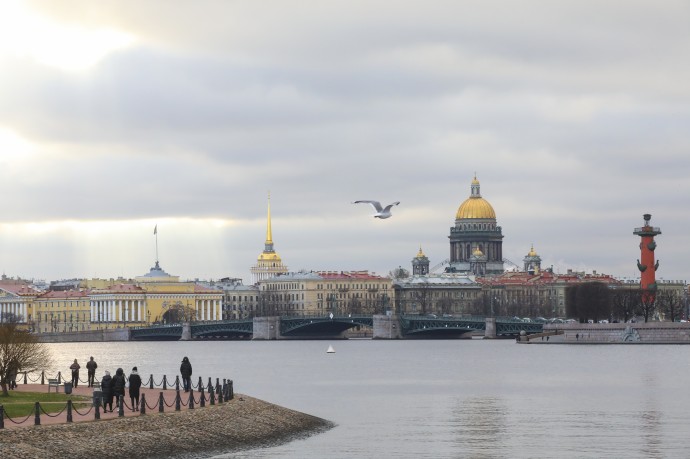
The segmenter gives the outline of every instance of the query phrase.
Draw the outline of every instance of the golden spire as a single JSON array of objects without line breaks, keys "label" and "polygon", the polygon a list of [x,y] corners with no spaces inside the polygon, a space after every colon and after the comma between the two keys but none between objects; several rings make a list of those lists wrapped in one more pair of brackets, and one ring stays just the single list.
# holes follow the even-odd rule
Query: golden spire
[{"label": "golden spire", "polygon": [[272,235],[271,224],[270,203],[270,190],[268,193],[268,206],[267,219],[267,223],[266,244],[271,244],[272,246]]},{"label": "golden spire", "polygon": [[419,258],[425,257],[425,254],[423,253],[421,245],[420,244],[419,251],[416,257]]}]

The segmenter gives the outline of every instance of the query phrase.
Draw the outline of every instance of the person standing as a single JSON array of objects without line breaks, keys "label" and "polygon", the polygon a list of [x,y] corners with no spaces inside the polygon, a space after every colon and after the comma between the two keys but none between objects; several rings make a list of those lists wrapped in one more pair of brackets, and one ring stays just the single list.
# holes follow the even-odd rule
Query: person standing
[{"label": "person standing", "polygon": [[132,411],[139,411],[139,405],[140,389],[142,382],[140,375],[139,376],[138,371],[136,365],[132,370],[132,371],[129,377],[129,394],[131,402],[132,407]]},{"label": "person standing", "polygon": [[125,393],[125,388],[126,382],[124,372],[122,368],[118,368],[115,375],[112,379],[111,386],[113,395],[116,399],[116,407],[120,408],[119,407],[120,399],[124,397]]},{"label": "person standing", "polygon": [[74,359],[74,362],[70,367],[72,375],[72,385],[75,389],[77,387],[79,379],[79,372],[80,366],[78,363],[77,359]]},{"label": "person standing", "polygon": [[93,387],[94,383],[95,373],[96,368],[97,370],[97,364],[95,361],[93,356],[91,356],[89,361],[88,361],[86,365],[88,377],[88,387]]},{"label": "person standing", "polygon": [[182,378],[184,391],[188,393],[191,388],[192,366],[187,356],[185,356],[182,361],[180,371]]},{"label": "person standing", "polygon": [[101,380],[101,388],[103,399],[103,406],[104,412],[108,412],[108,405],[111,413],[113,411],[112,402],[113,395],[112,386],[112,378],[109,371],[106,369],[105,374]]}]

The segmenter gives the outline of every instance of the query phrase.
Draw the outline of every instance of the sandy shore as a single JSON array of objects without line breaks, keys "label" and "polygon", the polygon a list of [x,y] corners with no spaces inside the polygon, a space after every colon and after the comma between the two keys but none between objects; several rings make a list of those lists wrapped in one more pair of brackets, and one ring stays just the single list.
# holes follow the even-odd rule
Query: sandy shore
[{"label": "sandy shore", "polygon": [[139,457],[143,458],[208,457],[215,453],[237,451],[278,444],[324,431],[335,426],[332,422],[262,401],[245,395],[235,394],[235,399],[228,403],[178,412],[152,413],[146,415],[76,423],[34,426],[0,430],[0,456],[5,457],[67,457],[71,459]]}]

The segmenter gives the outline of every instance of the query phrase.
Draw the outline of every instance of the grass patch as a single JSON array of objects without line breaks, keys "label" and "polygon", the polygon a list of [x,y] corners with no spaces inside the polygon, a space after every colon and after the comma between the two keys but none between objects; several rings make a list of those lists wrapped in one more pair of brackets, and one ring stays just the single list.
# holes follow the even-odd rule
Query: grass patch
[{"label": "grass patch", "polygon": [[35,402],[39,402],[42,408],[48,413],[55,413],[60,411],[65,407],[67,400],[72,400],[73,406],[79,409],[90,406],[92,402],[92,397],[88,396],[68,395],[57,393],[31,392],[9,391],[7,396],[0,393],[0,404],[4,409],[5,417],[22,418],[35,413]]}]

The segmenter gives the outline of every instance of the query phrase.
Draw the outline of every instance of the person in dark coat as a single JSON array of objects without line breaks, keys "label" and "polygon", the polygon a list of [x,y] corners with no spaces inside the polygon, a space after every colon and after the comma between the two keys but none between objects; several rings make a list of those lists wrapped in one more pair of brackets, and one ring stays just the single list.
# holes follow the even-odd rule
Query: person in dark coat
[{"label": "person in dark coat", "polygon": [[180,371],[182,378],[183,383],[184,391],[188,393],[191,388],[192,367],[188,357],[185,356],[182,361]]},{"label": "person in dark coat", "polygon": [[96,367],[97,369],[97,364],[94,359],[94,357],[90,357],[90,359],[87,363],[86,365],[88,378],[88,387],[93,387],[94,383],[95,373]]},{"label": "person in dark coat", "polygon": [[77,359],[74,359],[74,363],[70,366],[72,377],[72,381],[71,381],[74,388],[76,388],[78,384],[79,380],[79,372],[80,366],[78,363]]},{"label": "person in dark coat", "polygon": [[17,388],[16,379],[20,369],[16,359],[11,359],[8,364],[8,371],[9,389],[12,390]]},{"label": "person in dark coat", "polygon": [[122,368],[118,368],[114,377],[112,378],[111,385],[113,395],[116,401],[116,408],[117,406],[119,409],[120,397],[124,397],[125,393],[125,389],[126,383],[124,372]]},{"label": "person in dark coat", "polygon": [[112,378],[109,371],[105,370],[105,374],[101,380],[101,388],[103,399],[103,406],[104,412],[108,412],[108,405],[111,413],[113,410],[112,401],[113,397],[112,384]]},{"label": "person in dark coat", "polygon": [[132,371],[129,377],[129,394],[131,402],[132,407],[132,411],[139,411],[139,405],[140,389],[142,382],[140,375],[139,376],[138,371],[136,365],[132,370]]}]

